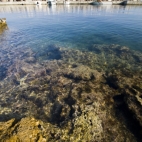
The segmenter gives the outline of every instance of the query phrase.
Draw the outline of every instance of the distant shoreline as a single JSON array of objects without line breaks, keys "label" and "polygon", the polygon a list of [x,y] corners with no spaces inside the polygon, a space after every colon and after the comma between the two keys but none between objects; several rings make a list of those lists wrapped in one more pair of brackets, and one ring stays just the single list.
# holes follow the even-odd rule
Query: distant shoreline
[{"label": "distant shoreline", "polygon": [[[39,0],[35,1],[25,1],[11,2],[0,2],[0,6],[5,5],[36,5],[36,2]],[[83,1],[79,0],[81,1],[70,1],[70,5],[80,4],[81,5],[86,4],[84,5],[88,4],[92,4],[93,0],[87,1]],[[127,1],[127,5],[142,5],[142,1]],[[112,4],[114,5],[118,5],[122,3],[124,1],[113,1]],[[64,5],[64,1],[57,1],[57,5]],[[40,1],[41,3],[41,5],[47,5],[47,1]]]}]

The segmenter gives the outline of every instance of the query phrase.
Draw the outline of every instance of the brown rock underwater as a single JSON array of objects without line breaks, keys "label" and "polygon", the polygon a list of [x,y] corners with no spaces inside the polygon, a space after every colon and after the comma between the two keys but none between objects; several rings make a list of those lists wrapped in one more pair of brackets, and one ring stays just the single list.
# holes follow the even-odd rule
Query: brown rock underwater
[{"label": "brown rock underwater", "polygon": [[2,48],[0,54],[1,54],[0,75],[0,141],[7,142],[23,141],[24,142],[56,142],[54,141],[63,142],[134,142],[142,140],[142,57],[142,53],[117,45],[93,45],[89,50],[91,51],[62,48],[51,45],[39,52],[35,52],[30,49],[15,49],[11,50],[6,48]]}]

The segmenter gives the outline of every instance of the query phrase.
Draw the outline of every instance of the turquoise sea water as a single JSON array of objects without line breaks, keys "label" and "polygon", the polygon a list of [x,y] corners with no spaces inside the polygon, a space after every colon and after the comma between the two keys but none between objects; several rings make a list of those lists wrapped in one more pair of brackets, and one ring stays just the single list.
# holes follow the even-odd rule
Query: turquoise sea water
[{"label": "turquoise sea water", "polygon": [[0,6],[0,17],[3,17],[7,19],[8,29],[0,34],[0,38],[1,46],[16,47],[29,47],[38,49],[44,47],[45,47],[49,44],[55,44],[62,47],[77,48],[83,49],[87,49],[94,44],[118,44],[129,47],[136,50],[142,50],[142,6],[124,6],[114,5],[110,6],[108,5],[104,6],[82,5],[60,5],[49,7],[48,5],[40,6],[32,5],[34,6]]}]

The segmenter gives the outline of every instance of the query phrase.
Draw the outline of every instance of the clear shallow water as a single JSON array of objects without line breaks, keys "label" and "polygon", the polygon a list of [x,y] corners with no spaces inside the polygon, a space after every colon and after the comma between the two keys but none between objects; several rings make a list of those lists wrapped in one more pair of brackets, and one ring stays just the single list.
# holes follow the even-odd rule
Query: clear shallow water
[{"label": "clear shallow water", "polygon": [[[132,115],[123,116],[123,112],[127,114],[127,108],[121,111],[124,101],[121,93],[126,91],[134,93],[130,95],[132,102],[133,108],[137,108],[135,101],[139,98],[141,103],[141,93],[135,94],[138,91],[142,88],[141,84],[142,62],[142,52],[129,50],[126,46],[136,50],[141,50],[142,42],[142,6],[101,6],[99,7],[90,5],[76,6],[75,5],[65,6],[64,5],[51,7],[45,6],[4,6],[0,7],[0,17],[5,17],[9,26],[0,31],[0,121],[5,121],[14,118],[20,119],[27,116],[31,116],[61,127],[55,131],[56,135],[46,133],[50,140],[55,136],[55,142],[61,135],[61,141],[65,141],[64,132],[67,133],[68,141],[77,141],[69,138],[72,136],[76,139],[80,138],[80,141],[104,141],[125,141],[128,136],[128,141],[135,141],[135,138],[131,138],[131,132],[125,128],[130,124],[128,128],[138,139],[142,136],[138,129],[137,122],[133,121]],[[116,95],[116,106],[118,106],[120,100],[120,110],[117,117],[123,125],[119,124],[117,119],[114,115],[115,113],[115,102],[114,95]],[[93,51],[87,53],[84,49]],[[75,50],[71,48],[83,49],[83,50]],[[52,126],[48,125],[49,129],[52,130]],[[114,45],[116,44],[125,45],[125,46]],[[108,131],[109,127],[114,129]],[[36,52],[30,49],[31,48],[37,51]],[[102,124],[107,124],[106,127]],[[99,133],[103,135],[98,135]],[[118,139],[116,140],[116,135]]]},{"label": "clear shallow water", "polygon": [[95,44],[118,44],[126,46],[136,50],[141,50],[142,42],[142,6],[125,6],[127,7],[117,5],[109,6],[104,6],[82,5],[74,5],[66,6],[62,5],[49,7],[45,5],[43,6],[0,6],[0,17],[5,17],[7,20],[8,28],[5,32],[1,33],[0,38],[1,46],[16,47],[29,47],[38,49],[43,47],[43,48],[50,44],[55,44],[59,46],[66,47],[75,48],[86,49]]}]

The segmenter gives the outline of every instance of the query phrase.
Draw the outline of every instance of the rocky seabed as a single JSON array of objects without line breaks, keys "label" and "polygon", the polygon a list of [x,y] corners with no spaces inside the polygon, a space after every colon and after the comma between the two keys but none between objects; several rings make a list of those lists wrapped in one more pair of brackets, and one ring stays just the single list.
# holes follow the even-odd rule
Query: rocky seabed
[{"label": "rocky seabed", "polygon": [[14,48],[2,47],[0,50],[0,141],[3,142],[138,142],[142,141],[142,58],[142,53],[137,51],[131,50],[128,47],[116,45],[94,45],[87,50],[81,50],[59,47],[50,44],[48,47],[37,51],[27,48]]}]

